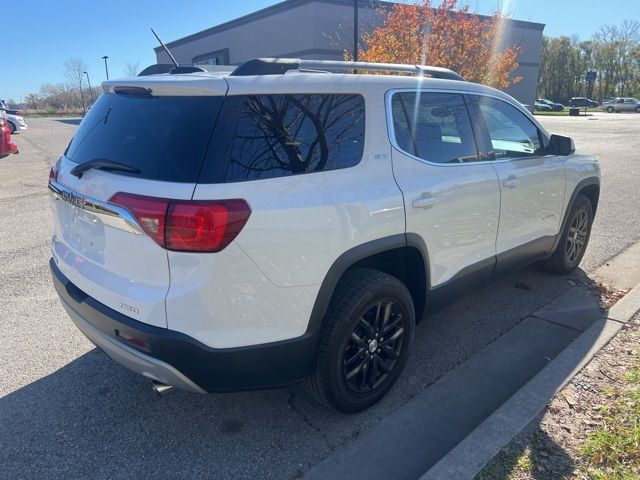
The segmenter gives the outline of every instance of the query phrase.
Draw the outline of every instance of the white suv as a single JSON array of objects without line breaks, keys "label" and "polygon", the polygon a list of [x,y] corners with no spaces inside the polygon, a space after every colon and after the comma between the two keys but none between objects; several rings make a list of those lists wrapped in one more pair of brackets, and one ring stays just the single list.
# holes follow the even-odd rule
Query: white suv
[{"label": "white suv", "polygon": [[[179,68],[170,73],[103,82],[103,93],[81,123],[66,151],[51,169],[49,184],[55,217],[51,266],[55,286],[68,313],[81,331],[116,361],[151,380],[157,392],[177,387],[197,393],[273,387],[304,381],[313,397],[344,412],[356,412],[374,404],[392,387],[407,360],[417,319],[470,286],[539,260],[551,272],[565,274],[577,268],[586,247],[599,194],[599,169],[595,158],[574,152],[572,139],[548,134],[516,100],[497,90],[464,81],[453,72],[436,68],[319,61],[256,59],[227,74]],[[416,76],[325,73],[354,67],[417,72]]]}]

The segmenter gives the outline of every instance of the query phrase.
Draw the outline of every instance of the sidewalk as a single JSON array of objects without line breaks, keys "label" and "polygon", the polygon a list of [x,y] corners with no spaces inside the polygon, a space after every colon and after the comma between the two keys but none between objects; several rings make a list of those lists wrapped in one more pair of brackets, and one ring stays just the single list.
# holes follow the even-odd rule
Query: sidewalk
[{"label": "sidewalk", "polygon": [[640,394],[640,316],[636,315],[595,357],[592,361],[559,392],[540,415],[490,461],[475,479],[482,480],[516,479],[520,480],[590,478],[636,478],[640,473],[640,451],[637,444],[640,433],[634,425],[640,417],[638,398]]}]

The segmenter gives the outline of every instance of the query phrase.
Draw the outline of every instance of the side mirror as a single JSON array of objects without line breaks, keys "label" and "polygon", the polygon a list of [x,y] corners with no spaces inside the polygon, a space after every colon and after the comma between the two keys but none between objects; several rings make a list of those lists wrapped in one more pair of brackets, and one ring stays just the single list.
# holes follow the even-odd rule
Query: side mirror
[{"label": "side mirror", "polygon": [[575,146],[572,138],[560,135],[552,134],[550,138],[550,153],[554,155],[559,155],[564,156],[569,155],[575,152]]}]

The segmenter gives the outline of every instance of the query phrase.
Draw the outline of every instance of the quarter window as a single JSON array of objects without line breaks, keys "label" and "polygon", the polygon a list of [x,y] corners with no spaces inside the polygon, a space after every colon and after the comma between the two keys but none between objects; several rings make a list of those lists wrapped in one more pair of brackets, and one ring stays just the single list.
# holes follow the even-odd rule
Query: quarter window
[{"label": "quarter window", "polygon": [[435,163],[454,163],[469,162],[478,160],[478,154],[468,112],[462,94],[456,94],[429,92],[398,92],[392,96],[392,112],[395,138],[397,146],[405,152],[427,161]]},{"label": "quarter window", "polygon": [[224,146],[225,153],[221,156],[229,160],[220,164],[219,148],[213,148],[215,157],[210,160],[218,166],[211,173],[215,178],[205,171],[205,181],[222,182],[232,182],[271,178],[346,168],[359,164],[363,154],[365,125],[364,98],[354,94],[318,94],[232,96],[227,98],[220,117],[214,142]]},{"label": "quarter window", "polygon": [[495,98],[485,97],[479,97],[477,101],[489,133],[491,143],[496,159],[530,157],[544,154],[544,137],[537,127],[521,112],[515,107]]}]

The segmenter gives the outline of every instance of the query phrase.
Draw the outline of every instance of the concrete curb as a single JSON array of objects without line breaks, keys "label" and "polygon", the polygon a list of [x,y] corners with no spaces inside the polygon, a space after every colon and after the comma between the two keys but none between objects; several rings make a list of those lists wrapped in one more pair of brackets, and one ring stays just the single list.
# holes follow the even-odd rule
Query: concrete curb
[{"label": "concrete curb", "polygon": [[597,321],[579,336],[560,354],[454,448],[423,475],[419,480],[436,480],[471,479],[507,444],[543,411],[552,397],[568,383],[619,331],[640,309],[640,283],[609,310],[608,318]]}]

